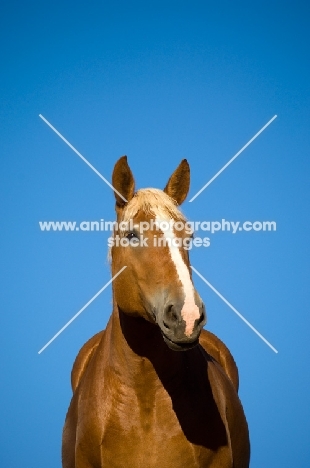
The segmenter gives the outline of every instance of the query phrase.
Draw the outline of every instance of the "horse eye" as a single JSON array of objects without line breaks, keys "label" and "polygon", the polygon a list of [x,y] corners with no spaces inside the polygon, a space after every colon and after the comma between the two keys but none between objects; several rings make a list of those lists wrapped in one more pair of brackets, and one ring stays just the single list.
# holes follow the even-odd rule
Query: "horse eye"
[{"label": "horse eye", "polygon": [[131,231],[126,235],[126,238],[130,240],[134,238],[138,238],[137,234],[135,232]]}]

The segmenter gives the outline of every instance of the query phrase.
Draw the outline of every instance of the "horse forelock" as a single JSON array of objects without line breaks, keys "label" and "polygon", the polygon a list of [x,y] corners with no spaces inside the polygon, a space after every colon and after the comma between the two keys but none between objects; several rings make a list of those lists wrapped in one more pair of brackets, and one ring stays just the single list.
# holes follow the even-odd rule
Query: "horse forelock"
[{"label": "horse forelock", "polygon": [[185,217],[178,207],[176,201],[174,200],[161,190],[150,188],[141,189],[136,192],[133,197],[126,206],[122,214],[120,221],[128,222],[136,216],[138,212],[142,211],[147,215],[164,220],[168,220],[172,219],[176,221],[186,221]]},{"label": "horse forelock", "polygon": [[[125,207],[118,221],[119,222],[129,223],[139,212],[143,212],[147,216],[154,217],[155,219],[159,219],[163,221],[169,221],[172,219],[175,221],[181,221],[186,224],[186,218],[179,208],[175,200],[170,197],[163,190],[152,188],[145,188],[137,191]],[[109,247],[108,252],[108,260],[111,264],[112,258],[112,247]]]}]

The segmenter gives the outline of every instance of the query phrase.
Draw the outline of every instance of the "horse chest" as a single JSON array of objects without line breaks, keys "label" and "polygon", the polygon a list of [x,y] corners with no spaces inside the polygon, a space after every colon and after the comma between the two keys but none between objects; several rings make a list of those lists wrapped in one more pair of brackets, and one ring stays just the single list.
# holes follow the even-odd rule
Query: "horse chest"
[{"label": "horse chest", "polygon": [[123,405],[114,408],[109,421],[105,425],[101,448],[101,454],[102,466],[121,468],[125,466],[129,468],[173,468],[184,468],[184,466],[197,467],[212,466],[211,462],[215,455],[213,451],[209,450],[204,447],[196,445],[188,440],[172,407],[171,400],[164,398],[158,399],[147,398],[142,402],[129,401],[125,411]]},{"label": "horse chest", "polygon": [[[193,389],[189,388],[179,389],[176,395],[171,396],[163,386],[154,385],[149,380],[149,386],[144,386],[143,378],[135,388],[131,388],[119,386],[117,392],[112,394],[105,391],[103,386],[100,399],[102,403],[105,394],[105,412],[97,421],[98,432],[101,436],[96,445],[100,451],[101,466],[120,468],[126,467],[131,468],[159,468],[183,468],[184,466],[197,467],[213,466],[213,462],[218,456],[229,459],[224,431],[219,418],[213,407],[204,405],[199,393],[199,387],[193,394]],[[214,435],[222,439],[220,444],[214,446]]]}]

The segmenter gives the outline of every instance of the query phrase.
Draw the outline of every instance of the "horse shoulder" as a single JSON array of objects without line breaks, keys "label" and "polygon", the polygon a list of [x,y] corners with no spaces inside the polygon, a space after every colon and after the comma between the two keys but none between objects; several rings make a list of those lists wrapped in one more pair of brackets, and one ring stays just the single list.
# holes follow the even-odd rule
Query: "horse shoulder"
[{"label": "horse shoulder", "polygon": [[208,331],[203,329],[200,336],[199,341],[200,344],[205,350],[209,354],[218,362],[234,386],[237,392],[239,387],[239,380],[238,369],[233,357],[229,350],[226,346],[217,336],[212,333]]},{"label": "horse shoulder", "polygon": [[71,375],[71,385],[74,393],[78,386],[87,366],[95,352],[101,340],[104,335],[105,330],[104,330],[96,334],[85,343],[80,350],[76,358],[72,368]]},{"label": "horse shoulder", "polygon": [[250,450],[249,431],[243,408],[237,393],[225,375],[217,361],[211,359],[208,363],[208,376],[210,384],[212,390],[212,394],[226,431],[228,445],[231,451],[231,465],[235,468],[249,468],[250,456]]}]

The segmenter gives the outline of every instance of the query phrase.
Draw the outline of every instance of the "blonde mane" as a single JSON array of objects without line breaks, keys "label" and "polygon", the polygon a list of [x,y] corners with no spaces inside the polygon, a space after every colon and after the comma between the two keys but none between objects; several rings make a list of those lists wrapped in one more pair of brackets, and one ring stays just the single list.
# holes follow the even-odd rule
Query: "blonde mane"
[{"label": "blonde mane", "polygon": [[162,190],[150,188],[146,188],[137,191],[128,203],[123,212],[121,221],[129,222],[141,209],[145,214],[157,217],[161,219],[172,219],[176,221],[186,221],[185,217],[178,207],[176,202],[164,192]]}]

